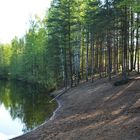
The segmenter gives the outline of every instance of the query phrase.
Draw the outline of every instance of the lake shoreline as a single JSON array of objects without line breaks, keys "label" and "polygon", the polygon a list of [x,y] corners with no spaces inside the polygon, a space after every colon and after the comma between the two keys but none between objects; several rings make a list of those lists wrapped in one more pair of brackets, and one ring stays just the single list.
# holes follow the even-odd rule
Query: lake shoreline
[{"label": "lake shoreline", "polygon": [[[62,102],[61,104],[59,97],[61,96],[60,94],[64,94],[61,92],[64,92],[64,89],[59,89],[61,90],[54,90],[53,92],[49,93],[49,97],[50,96],[54,98],[50,101],[52,102],[54,99],[57,103],[57,107],[53,112],[52,116],[50,116],[50,118],[40,125],[32,130],[26,133],[15,137],[10,139],[11,140],[17,139],[18,137],[22,137],[23,135],[27,135],[33,132],[34,134],[34,130],[35,131],[41,127],[45,125],[51,121],[52,121],[56,118],[57,114],[57,113],[62,106]],[[23,82],[24,84],[24,81],[20,81]],[[58,96],[59,94],[60,96]],[[57,95],[58,97],[56,97]]]},{"label": "lake shoreline", "polygon": [[[14,140],[59,140],[57,139],[64,140],[68,139],[71,140],[94,140],[92,139],[99,140],[117,140],[121,139],[126,140],[135,140],[139,138],[138,128],[139,128],[138,124],[140,123],[140,117],[139,113],[135,114],[130,112],[136,111],[136,107],[139,97],[138,92],[134,92],[133,89],[139,91],[140,91],[139,86],[140,80],[134,80],[130,82],[125,85],[115,87],[115,86],[106,79],[96,80],[94,83],[84,83],[68,91],[57,99],[60,101],[61,106],[55,111],[53,118],[48,121],[42,125],[38,128],[28,133],[13,139]],[[132,101],[130,100],[133,94],[135,94]],[[128,106],[124,105],[128,104]]]},{"label": "lake shoreline", "polygon": [[51,102],[50,102],[53,98],[48,94],[46,90],[41,88],[37,85],[33,85],[25,84],[22,82],[10,80],[0,80],[0,105],[1,119],[0,128],[1,132],[0,135],[2,140],[13,138],[26,133],[36,128],[46,121],[52,116],[54,111],[58,108],[58,104],[56,100]]}]

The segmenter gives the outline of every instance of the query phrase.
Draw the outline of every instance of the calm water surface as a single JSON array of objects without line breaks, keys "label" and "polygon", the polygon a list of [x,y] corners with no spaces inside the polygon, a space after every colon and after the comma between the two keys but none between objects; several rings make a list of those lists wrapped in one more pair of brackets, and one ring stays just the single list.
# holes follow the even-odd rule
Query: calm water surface
[{"label": "calm water surface", "polygon": [[48,103],[52,99],[51,98],[43,88],[36,86],[26,85],[22,83],[18,82],[14,82],[0,81],[0,140],[7,140],[7,139],[15,137],[32,130],[50,118],[53,112],[57,106],[56,102]]}]

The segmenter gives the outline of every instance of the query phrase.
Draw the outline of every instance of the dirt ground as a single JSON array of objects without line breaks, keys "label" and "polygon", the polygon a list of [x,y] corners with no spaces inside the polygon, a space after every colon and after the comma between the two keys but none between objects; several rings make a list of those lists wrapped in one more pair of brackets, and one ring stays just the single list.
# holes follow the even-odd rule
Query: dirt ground
[{"label": "dirt ground", "polygon": [[140,140],[140,79],[134,80],[125,85],[115,87],[112,83],[110,83],[105,79],[101,79],[103,80],[98,80],[93,83],[84,83],[75,88],[71,89],[60,97],[58,99],[60,105],[52,119],[38,128],[26,134],[12,140]]}]

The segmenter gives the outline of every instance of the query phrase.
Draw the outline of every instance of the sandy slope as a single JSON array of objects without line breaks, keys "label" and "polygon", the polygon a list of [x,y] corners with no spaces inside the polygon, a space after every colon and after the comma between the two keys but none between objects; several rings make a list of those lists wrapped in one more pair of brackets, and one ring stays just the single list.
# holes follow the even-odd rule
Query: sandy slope
[{"label": "sandy slope", "polygon": [[115,87],[105,79],[95,81],[94,83],[86,83],[79,86],[70,90],[59,98],[59,102],[61,103],[61,106],[57,112],[53,120],[48,121],[47,123],[41,126],[37,129],[20,137],[13,139],[16,140],[140,140],[140,80],[134,80],[126,85]]}]

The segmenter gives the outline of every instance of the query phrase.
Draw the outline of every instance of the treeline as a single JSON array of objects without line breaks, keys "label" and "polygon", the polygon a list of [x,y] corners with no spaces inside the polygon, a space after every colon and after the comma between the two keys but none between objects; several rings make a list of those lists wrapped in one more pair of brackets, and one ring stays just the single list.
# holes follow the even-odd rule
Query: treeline
[{"label": "treeline", "polygon": [[23,38],[19,39],[15,37],[12,41],[10,45],[1,45],[0,50],[0,75],[3,76],[22,80],[24,81],[33,82],[45,85],[51,89],[60,86],[70,86],[77,85],[81,79],[88,81],[90,78],[93,82],[94,77],[98,75],[100,77],[108,76],[110,81],[112,76],[113,75],[122,73],[123,80],[127,79],[128,72],[135,70],[139,72],[140,63],[139,65],[140,27],[140,0],[106,0],[103,2],[99,0],[53,0],[51,6],[43,20],[39,20],[39,18],[32,20],[30,28]]}]

